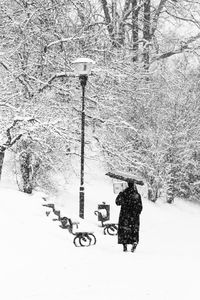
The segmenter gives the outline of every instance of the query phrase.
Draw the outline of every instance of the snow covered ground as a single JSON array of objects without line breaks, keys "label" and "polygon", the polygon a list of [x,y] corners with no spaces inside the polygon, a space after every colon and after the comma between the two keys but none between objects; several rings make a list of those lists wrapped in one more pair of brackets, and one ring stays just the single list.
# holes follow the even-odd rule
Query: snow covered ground
[{"label": "snow covered ground", "polygon": [[[135,253],[127,252],[122,252],[121,246],[117,245],[117,237],[104,236],[93,212],[98,203],[104,200],[109,203],[113,202],[115,197],[109,179],[102,180],[100,174],[87,184],[87,191],[86,220],[81,226],[86,225],[94,231],[97,238],[97,245],[78,249],[72,243],[73,236],[66,231],[59,228],[58,222],[52,222],[52,216],[47,217],[40,193],[30,196],[19,192],[14,189],[0,188],[0,234],[1,238],[0,257],[0,297],[4,300],[69,300],[119,300],[123,299],[130,300],[178,300],[200,300],[199,276],[200,270],[200,240],[199,236],[200,220],[200,207],[179,201],[173,205],[149,203],[143,195],[144,208],[141,218],[141,226],[140,243]],[[73,202],[77,202],[72,196],[76,186],[71,185],[71,191],[60,197],[57,204],[66,214],[73,213],[74,207],[69,200],[71,195]],[[112,204],[113,219],[118,217],[118,210]],[[68,206],[62,203],[63,198]]]},{"label": "snow covered ground", "polygon": [[[26,195],[17,191],[15,180],[11,176],[12,165],[9,158],[4,166],[0,190],[0,234],[1,238],[0,255],[0,299],[5,300],[87,300],[179,300],[200,300],[199,280],[200,266],[200,240],[199,236],[200,220],[200,206],[178,200],[172,205],[161,203],[154,204],[147,201],[145,188],[140,188],[144,207],[141,217],[140,243],[135,253],[128,252],[124,253],[121,246],[117,244],[117,236],[105,236],[94,213],[98,205],[104,201],[111,206],[111,221],[117,221],[119,210],[114,203],[116,196],[113,192],[112,180],[106,176],[101,162],[95,160],[95,154],[93,149],[94,157],[86,160],[85,179],[85,221],[81,221],[80,228],[94,231],[97,241],[95,246],[80,248],[76,248],[73,243],[73,236],[58,226],[58,222],[52,222],[52,214],[47,217],[45,213],[44,201],[39,192],[32,195]],[[57,208],[61,210],[62,214],[77,220],[79,205],[79,174],[74,174],[66,184],[61,178],[56,179],[61,186],[61,192],[55,198],[49,197],[48,201],[55,202]],[[74,161],[76,171],[80,161]]]}]

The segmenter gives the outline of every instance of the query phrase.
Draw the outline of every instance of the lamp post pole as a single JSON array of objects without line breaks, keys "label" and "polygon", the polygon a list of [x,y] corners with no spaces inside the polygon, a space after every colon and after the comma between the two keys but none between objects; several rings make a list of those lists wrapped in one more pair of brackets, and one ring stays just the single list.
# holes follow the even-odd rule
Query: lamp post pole
[{"label": "lamp post pole", "polygon": [[95,63],[92,59],[86,58],[79,58],[72,62],[74,64],[75,74],[79,76],[80,83],[82,88],[82,99],[81,120],[81,159],[80,180],[79,201],[79,217],[84,219],[84,203],[85,199],[84,180],[84,159],[85,139],[85,88],[87,83],[88,77],[88,75],[92,73],[91,72],[92,67]]},{"label": "lamp post pole", "polygon": [[80,75],[79,78],[82,89],[82,100],[81,119],[81,161],[80,178],[80,182],[79,201],[79,217],[84,219],[84,200],[85,196],[84,183],[84,157],[85,139],[85,89],[87,82],[88,76],[86,75]]}]

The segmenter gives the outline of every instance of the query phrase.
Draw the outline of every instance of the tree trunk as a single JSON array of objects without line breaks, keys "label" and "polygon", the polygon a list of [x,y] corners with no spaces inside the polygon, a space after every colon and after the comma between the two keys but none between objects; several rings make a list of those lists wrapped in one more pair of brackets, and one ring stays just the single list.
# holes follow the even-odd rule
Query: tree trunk
[{"label": "tree trunk", "polygon": [[116,46],[119,47],[123,46],[125,41],[125,28],[123,20],[119,25],[118,40],[118,42]]},{"label": "tree trunk", "polygon": [[118,24],[117,6],[117,2],[116,0],[112,0],[112,17],[113,35],[113,46],[116,48],[120,48],[123,44],[124,46],[125,34],[125,29],[123,20]]},{"label": "tree trunk", "polygon": [[168,174],[167,187],[167,196],[166,194],[167,199],[167,203],[171,204],[172,203],[174,202],[175,194],[175,175],[173,170],[173,166],[171,170],[172,171]]},{"label": "tree trunk", "polygon": [[159,196],[160,192],[159,193],[160,189],[160,186],[158,182],[157,183],[154,177],[152,177],[149,179],[148,186],[148,200],[153,201],[151,202],[156,202]]},{"label": "tree trunk", "polygon": [[20,168],[22,176],[23,187],[22,188],[25,193],[31,194],[33,189],[32,180],[32,174],[31,157],[31,153],[25,152],[23,152],[22,156],[21,154],[20,164]]},{"label": "tree trunk", "polygon": [[1,179],[2,171],[4,159],[5,153],[5,149],[2,148],[4,147],[0,147],[0,181]]},{"label": "tree trunk", "polygon": [[0,145],[0,179],[1,181],[1,177],[3,165],[5,153],[6,149],[7,149],[13,146],[22,136],[22,134],[20,134],[12,139],[11,131],[20,120],[14,120],[12,125],[8,128],[7,128],[6,132],[7,136],[7,141],[2,145]]},{"label": "tree trunk", "polygon": [[106,23],[109,35],[113,45],[115,46],[116,44],[114,30],[110,14],[109,12],[107,0],[101,0],[102,5],[104,13]]},{"label": "tree trunk", "polygon": [[149,45],[151,38],[151,25],[150,27],[151,19],[151,0],[146,0],[144,3],[144,18],[143,33],[143,37],[144,41],[143,46],[143,57],[144,67],[147,71],[149,68],[150,59],[149,48],[150,45]]},{"label": "tree trunk", "polygon": [[118,35],[117,34],[117,4],[116,0],[112,0],[112,20],[113,28],[114,36]]},{"label": "tree trunk", "polygon": [[148,188],[148,200],[150,200],[150,201],[155,203],[157,201],[158,197],[158,190],[154,190],[153,187],[149,187],[151,188]]},{"label": "tree trunk", "polygon": [[138,18],[139,12],[137,8],[137,0],[132,0],[132,31],[133,49],[133,62],[139,61],[138,60],[138,47],[139,49],[138,42],[138,37],[139,31],[138,22]]},{"label": "tree trunk", "polygon": [[170,149],[167,151],[169,151],[168,156],[168,161],[167,159],[168,164],[168,168],[166,169],[169,169],[167,176],[167,191],[166,193],[167,203],[171,203],[170,204],[174,202],[175,194],[175,186],[177,179],[177,173],[175,160],[176,156],[175,152],[176,152],[173,139],[172,137],[172,145]]}]

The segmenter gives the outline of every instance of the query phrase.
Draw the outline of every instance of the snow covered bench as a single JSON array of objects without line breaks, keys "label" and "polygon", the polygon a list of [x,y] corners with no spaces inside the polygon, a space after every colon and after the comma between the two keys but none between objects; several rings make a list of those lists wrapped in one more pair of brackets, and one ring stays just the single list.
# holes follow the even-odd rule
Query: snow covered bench
[{"label": "snow covered bench", "polygon": [[65,216],[61,217],[61,213],[60,210],[56,210],[55,207],[55,205],[51,203],[47,204],[43,204],[43,206],[47,207],[52,209],[57,218],[52,220],[56,221],[60,221],[61,223],[60,227],[64,229],[68,229],[69,232],[75,236],[73,242],[76,247],[81,246],[88,246],[96,244],[96,238],[93,232],[83,231],[74,231],[74,227],[75,225],[78,230],[79,222],[74,222],[69,218]]},{"label": "snow covered bench", "polygon": [[117,235],[118,229],[118,224],[116,223],[108,223],[104,224],[104,234],[115,235]]},{"label": "snow covered bench", "polygon": [[[61,215],[61,214],[60,210],[56,210],[55,207],[56,206],[52,203],[47,203],[49,204],[43,204],[44,208],[45,207],[51,208],[53,212],[57,217],[57,219],[53,219],[53,221],[60,221]],[[46,212],[47,216],[49,215],[49,212]]]},{"label": "snow covered bench", "polygon": [[116,223],[104,223],[107,221],[104,221],[104,218],[101,212],[100,211],[96,211],[94,212],[99,218],[99,219],[101,222],[102,227],[104,228],[103,231],[106,236],[106,234],[113,235],[117,235],[118,229],[118,224]]},{"label": "snow covered bench", "polygon": [[75,236],[73,242],[76,247],[81,246],[88,246],[96,244],[96,238],[93,232],[83,231],[74,231],[74,226],[75,224],[77,229],[78,227],[79,222],[72,222],[71,218],[63,217],[60,219],[62,225],[60,227],[64,229],[68,229],[70,233],[74,235]]}]

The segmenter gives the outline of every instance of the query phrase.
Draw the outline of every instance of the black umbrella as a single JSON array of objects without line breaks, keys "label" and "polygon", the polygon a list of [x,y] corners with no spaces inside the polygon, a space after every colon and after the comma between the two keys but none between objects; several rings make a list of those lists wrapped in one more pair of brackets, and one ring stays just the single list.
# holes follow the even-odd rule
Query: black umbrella
[{"label": "black umbrella", "polygon": [[142,179],[135,176],[131,174],[126,173],[117,171],[112,171],[114,172],[109,172],[104,175],[106,175],[112,178],[128,182],[134,182],[139,185],[144,185],[144,181]]}]

